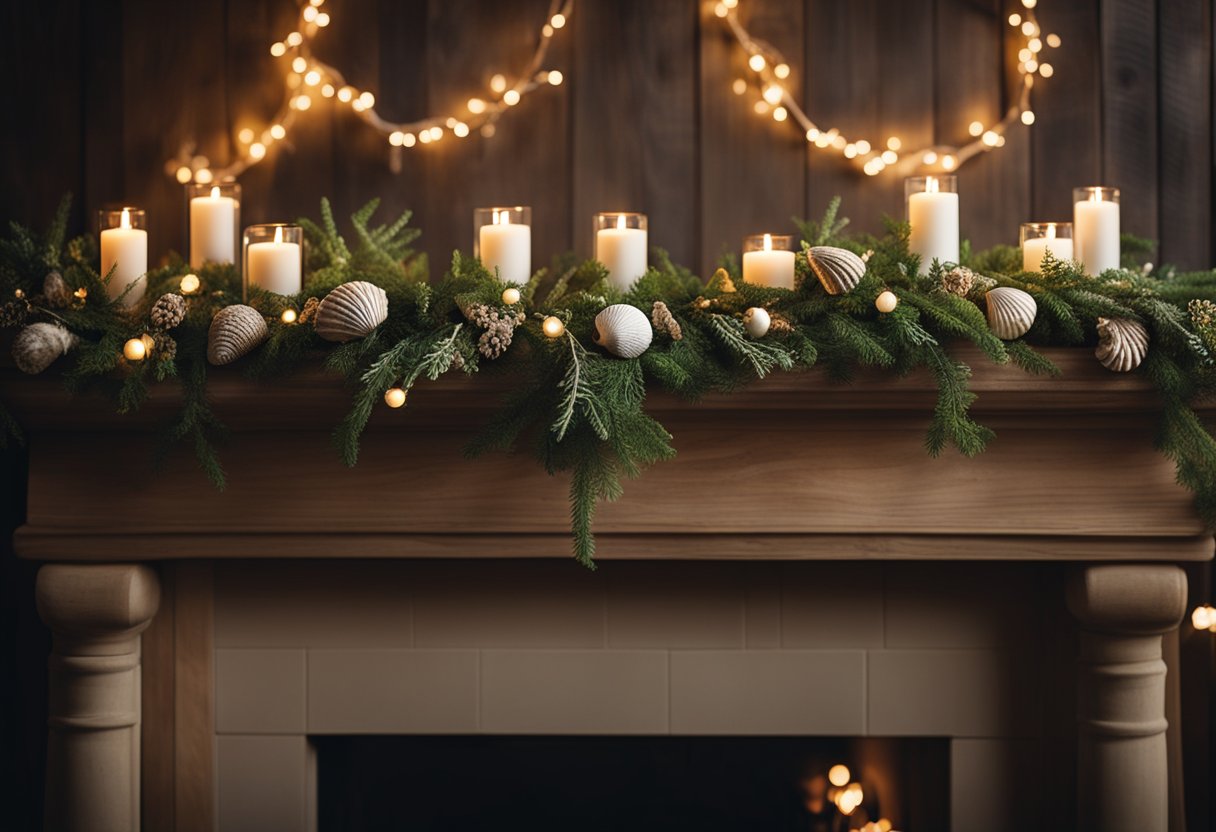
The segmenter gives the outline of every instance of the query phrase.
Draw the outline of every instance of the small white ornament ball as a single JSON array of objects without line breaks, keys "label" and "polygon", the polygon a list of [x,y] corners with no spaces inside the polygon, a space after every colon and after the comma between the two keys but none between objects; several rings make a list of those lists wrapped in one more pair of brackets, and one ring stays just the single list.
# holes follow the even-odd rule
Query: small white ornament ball
[{"label": "small white ornament ball", "polygon": [[142,361],[146,356],[147,348],[144,342],[141,338],[131,338],[125,344],[123,350],[124,357],[128,360],[134,362]]},{"label": "small white ornament ball", "polygon": [[760,307],[752,307],[745,311],[743,319],[743,324],[749,335],[754,338],[760,338],[768,333],[771,323],[771,317],[768,311]]},{"label": "small white ornament ball", "polygon": [[560,338],[565,332],[565,327],[563,322],[555,316],[547,316],[542,323],[542,330],[545,335],[550,338]]},{"label": "small white ornament ball", "polygon": [[398,387],[388,388],[384,396],[385,403],[391,408],[397,409],[401,407],[405,404],[407,396],[405,390]]},{"label": "small white ornament ball", "polygon": [[898,305],[899,301],[897,296],[893,292],[886,290],[879,294],[875,301],[875,306],[878,311],[882,313],[891,313]]},{"label": "small white ornament ball", "polygon": [[509,305],[513,305],[519,302],[521,298],[521,293],[517,288],[509,287],[503,291],[502,296],[503,303]]}]

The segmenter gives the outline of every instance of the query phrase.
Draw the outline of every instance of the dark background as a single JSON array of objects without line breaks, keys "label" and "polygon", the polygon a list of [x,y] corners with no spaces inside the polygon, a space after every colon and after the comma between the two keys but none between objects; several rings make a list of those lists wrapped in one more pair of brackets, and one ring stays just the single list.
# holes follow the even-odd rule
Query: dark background
[{"label": "dark background", "polygon": [[[786,228],[791,215],[815,215],[838,193],[856,228],[878,230],[881,214],[902,215],[902,180],[894,173],[868,178],[833,154],[808,147],[796,127],[752,115],[753,94],[734,96],[730,81],[745,74],[741,52],[698,0],[577,0],[569,25],[557,34],[547,65],[565,73],[565,84],[534,93],[500,122],[494,139],[468,138],[400,152],[399,173],[391,171],[389,144],[348,111],[320,98],[292,133],[242,179],[244,224],[313,215],[326,194],[343,217],[372,196],[383,197],[387,213],[412,207],[433,267],[445,265],[453,248],[471,246],[471,208],[494,203],[529,203],[534,209],[536,263],[570,248],[588,255],[593,211],[630,208],[650,214],[651,241],[702,273],[750,232]],[[44,225],[63,192],[75,192],[74,231],[85,231],[100,204],[122,200],[149,209],[152,260],[183,246],[184,195],[164,167],[191,139],[216,165],[229,161],[240,128],[264,129],[281,100],[283,67],[267,49],[295,25],[292,0],[0,0],[0,219]],[[964,234],[978,246],[1015,241],[1019,222],[1070,219],[1072,186],[1102,183],[1122,188],[1124,230],[1161,241],[1157,261],[1202,269],[1213,265],[1213,18],[1211,0],[1038,0],[1037,17],[1064,42],[1049,58],[1057,72],[1035,88],[1033,128],[1014,127],[1005,147],[972,161],[959,172]],[[993,123],[1011,102],[1008,81],[1017,46],[1005,19],[1020,3],[983,0],[741,0],[741,15],[751,30],[783,51],[794,70],[788,86],[815,121],[878,144],[894,133],[910,148],[935,142],[964,143],[971,120]],[[318,55],[374,94],[384,117],[403,120],[460,110],[469,96],[487,96],[490,75],[519,73],[530,55],[549,0],[326,0],[333,22],[314,42]],[[19,451],[0,454],[0,777],[12,794],[0,816],[3,828],[36,828],[40,811],[47,635],[33,612],[33,566],[12,558],[8,532],[23,520],[24,459]],[[1183,625],[1184,665],[1205,676],[1211,661],[1210,638]],[[1208,703],[1183,690],[1188,722],[1201,736],[1209,731]],[[1211,570],[1205,565],[1189,569],[1194,600],[1203,599]],[[1208,750],[1188,750],[1188,774],[1207,771]],[[1207,817],[1206,794],[1188,786],[1188,796]]]}]

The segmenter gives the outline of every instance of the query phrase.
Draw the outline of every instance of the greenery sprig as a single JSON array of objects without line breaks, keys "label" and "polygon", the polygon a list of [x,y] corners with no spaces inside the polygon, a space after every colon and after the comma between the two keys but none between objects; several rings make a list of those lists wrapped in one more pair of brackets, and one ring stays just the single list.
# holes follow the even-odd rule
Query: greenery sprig
[{"label": "greenery sprig", "polygon": [[[1194,492],[1199,513],[1216,526],[1216,444],[1192,406],[1216,390],[1216,272],[1179,273],[1131,263],[1096,277],[1083,276],[1076,264],[1045,258],[1042,273],[1023,273],[1017,250],[1007,246],[962,255],[963,264],[933,264],[924,277],[908,248],[907,224],[891,222],[882,237],[846,235],[837,198],[819,221],[797,221],[804,245],[845,247],[867,260],[867,273],[851,293],[827,295],[800,256],[793,291],[745,284],[733,260],[704,281],[657,250],[650,270],[626,293],[611,287],[603,265],[563,258],[519,289],[518,300],[477,260],[457,252],[442,278],[429,284],[426,259],[411,248],[419,232],[409,226],[408,212],[389,224],[373,225],[377,200],[353,214],[354,239],[343,238],[327,201],[322,201],[319,221],[301,220],[308,241],[305,292],[295,298],[252,292],[247,301],[267,317],[270,338],[241,364],[249,377],[273,382],[324,354],[324,366],[346,377],[354,392],[351,409],[334,431],[335,445],[346,464],[356,464],[360,437],[386,389],[409,389],[450,372],[474,373],[491,367],[511,381],[502,407],[466,449],[470,455],[511,449],[524,442],[549,473],[569,473],[574,555],[593,566],[595,508],[621,495],[623,480],[674,454],[667,431],[644,410],[646,391],[659,388],[688,400],[735,389],[772,373],[823,366],[832,378],[848,381],[859,367],[881,367],[898,376],[925,369],[939,386],[925,445],[931,455],[953,447],[969,456],[982,452],[994,434],[971,417],[970,367],[951,355],[951,344],[969,340],[989,360],[1046,376],[1060,373],[1034,346],[1094,344],[1098,317],[1130,318],[1146,326],[1152,342],[1140,370],[1161,393],[1162,412],[1157,444],[1177,467],[1179,481]],[[121,412],[140,408],[151,384],[173,381],[181,387],[181,408],[164,430],[161,450],[182,440],[191,446],[208,477],[221,489],[225,479],[216,448],[225,431],[207,400],[207,330],[220,308],[241,301],[240,274],[231,266],[207,266],[197,272],[202,289],[190,297],[184,321],[154,336],[152,352],[140,363],[122,358],[123,343],[153,330],[149,310],[158,297],[176,291],[189,268],[177,255],[147,276],[146,300],[129,311],[107,298],[92,238],[66,239],[69,201],[64,201],[45,235],[13,223],[0,248],[0,324],[13,328],[40,321],[59,323],[81,339],[64,363],[63,378],[73,390],[97,390],[110,395]],[[304,315],[333,288],[354,279],[382,286],[389,298],[389,317],[368,337],[338,346],[321,340],[305,319],[289,324],[280,315],[288,306]],[[595,315],[614,302],[665,315],[649,349],[636,359],[619,359],[594,345]],[[1021,289],[1035,297],[1039,314],[1024,338],[1003,342],[990,331],[982,308],[985,292],[998,285]],[[742,321],[753,306],[767,310],[773,323],[767,335],[753,338]],[[53,299],[43,283],[53,270],[65,281],[71,300]],[[874,301],[883,290],[895,293],[900,303],[891,312],[878,312]],[[0,434],[19,438],[19,427],[0,404]],[[557,338],[546,334],[541,322],[552,315],[565,325]],[[1132,238],[1124,249],[1142,259],[1152,245]]]}]

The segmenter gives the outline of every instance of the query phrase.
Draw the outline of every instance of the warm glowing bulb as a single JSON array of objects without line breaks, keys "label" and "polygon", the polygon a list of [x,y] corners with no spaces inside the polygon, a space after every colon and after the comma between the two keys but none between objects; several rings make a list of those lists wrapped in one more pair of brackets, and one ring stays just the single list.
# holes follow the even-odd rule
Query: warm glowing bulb
[{"label": "warm glowing bulb", "polygon": [[354,96],[354,89],[349,86],[344,86],[338,90],[337,95],[338,100],[344,103],[350,102]]},{"label": "warm glowing bulb", "polygon": [[891,150],[887,150],[882,153],[880,157],[884,164],[888,165],[895,164],[898,160],[898,154]]},{"label": "warm glowing bulb", "polygon": [[547,80],[550,85],[555,86],[561,85],[564,79],[563,73],[557,70],[553,70],[548,73]]},{"label": "warm glowing bulb", "polygon": [[954,169],[957,164],[957,158],[948,154],[943,157],[941,162],[943,169],[948,171]]},{"label": "warm glowing bulb", "polygon": [[729,11],[724,3],[719,2],[714,6],[713,10],[716,17],[721,18],[727,17]]},{"label": "warm glowing bulb", "polygon": [[285,39],[287,46],[292,47],[299,46],[303,40],[302,35],[298,32],[291,32]]},{"label": "warm glowing bulb", "polygon": [[1020,117],[1023,124],[1028,126],[1033,124],[1035,121],[1035,115],[1033,111],[1027,110],[1022,112]]},{"label": "warm glowing bulb", "polygon": [[193,171],[187,166],[181,166],[176,171],[175,176],[178,182],[184,184],[190,182],[193,177]]},{"label": "warm glowing bulb", "polygon": [[312,101],[310,96],[302,94],[296,98],[296,107],[301,111],[306,111],[311,107]]},{"label": "warm glowing bulb", "polygon": [[496,93],[501,93],[505,90],[507,85],[505,77],[501,74],[495,74],[490,81],[490,89]]},{"label": "warm glowing bulb", "polygon": [[1037,0],[1022,0],[1023,6],[1028,9],[1033,9],[1037,4]]},{"label": "warm glowing bulb", "polygon": [[1046,36],[1046,42],[1049,47],[1054,48],[1058,48],[1061,44],[1061,39],[1058,34],[1051,33]]},{"label": "warm glowing bulb", "polygon": [[878,311],[885,314],[892,312],[898,305],[898,298],[896,294],[886,289],[878,295],[875,301],[875,306]]},{"label": "warm glowing bulb", "polygon": [[552,26],[547,22],[542,28],[542,36],[545,38],[550,38],[554,35],[554,30]]},{"label": "warm glowing bulb", "polygon": [[270,54],[274,57],[281,57],[287,52],[287,45],[281,42],[275,42],[270,48]]},{"label": "warm glowing bulb", "polygon": [[1039,67],[1038,62],[1034,60],[1031,60],[1024,63],[1024,69],[1029,73],[1033,73],[1038,71]]},{"label": "warm glowing bulb", "polygon": [[394,146],[402,146],[404,139],[404,133],[400,131],[394,131],[389,136],[389,143]]},{"label": "warm glowing bulb", "polygon": [[756,72],[760,72],[766,67],[766,60],[761,54],[752,54],[748,61],[748,64],[751,69]]},{"label": "warm glowing bulb", "polygon": [[291,66],[293,71],[298,73],[302,73],[306,71],[308,67],[308,62],[303,56],[298,56],[293,59]]},{"label": "warm glowing bulb", "polygon": [[1023,63],[1033,59],[1034,55],[1029,48],[1022,48],[1018,54],[1018,60]]},{"label": "warm glowing bulb", "polygon": [[978,121],[974,121],[969,124],[968,130],[969,134],[974,137],[980,136],[984,132],[984,127],[982,123]]},{"label": "warm glowing bulb", "polygon": [[776,107],[773,112],[773,119],[778,122],[783,122],[787,119],[788,115],[786,108],[782,107]]},{"label": "warm glowing bulb", "polygon": [[270,129],[270,135],[276,140],[280,140],[284,138],[286,134],[285,128],[280,124],[275,124]]},{"label": "warm glowing bulb", "polygon": [[513,106],[519,103],[521,97],[519,91],[514,89],[504,92],[503,99],[504,103],[509,106]]},{"label": "warm glowing bulb", "polygon": [[437,126],[434,126],[428,130],[432,141],[437,141],[442,138],[444,132],[442,128]]},{"label": "warm glowing bulb", "polygon": [[1025,36],[1030,37],[1034,36],[1036,33],[1036,26],[1032,21],[1026,20],[1021,27],[1021,31]]},{"label": "warm glowing bulb", "polygon": [[784,95],[784,90],[779,85],[773,84],[764,88],[763,93],[763,98],[770,104],[775,105],[781,102]]},{"label": "warm glowing bulb", "polygon": [[901,149],[902,143],[900,139],[895,136],[890,136],[887,141],[887,148],[892,151],[897,151]]},{"label": "warm glowing bulb", "polygon": [[553,15],[550,21],[550,25],[555,29],[560,29],[564,27],[567,21],[565,15],[558,13]]},{"label": "warm glowing bulb", "polygon": [[1043,47],[1043,43],[1041,39],[1036,37],[1029,40],[1027,46],[1030,52],[1037,53],[1041,51]]},{"label": "warm glowing bulb", "polygon": [[1038,68],[1039,74],[1045,78],[1050,77],[1054,74],[1054,69],[1050,63],[1041,63]]},{"label": "warm glowing bulb", "polygon": [[314,22],[318,13],[316,8],[310,4],[310,5],[304,8],[302,14],[303,19],[307,22]]},{"label": "warm glowing bulb", "polygon": [[1022,18],[1020,14],[1016,13],[1013,13],[1009,15],[1008,21],[1011,27],[1018,27],[1022,22]]},{"label": "warm glowing bulb", "polygon": [[123,350],[123,354],[126,359],[133,362],[142,361],[146,356],[147,352],[147,348],[144,342],[141,338],[131,338],[125,344]]},{"label": "warm glowing bulb", "polygon": [[732,9],[736,8],[738,4],[738,0],[722,0],[723,4],[729,9]]},{"label": "warm glowing bulb", "polygon": [[851,776],[849,769],[844,764],[838,764],[831,767],[828,773],[829,782],[833,785],[842,788],[848,784]]},{"label": "warm glowing bulb", "polygon": [[747,84],[745,80],[741,78],[737,78],[732,83],[732,91],[737,95],[742,95],[746,92]]},{"label": "warm glowing bulb", "polygon": [[242,128],[238,134],[238,141],[243,144],[248,144],[252,142],[254,137],[254,131],[249,128]]},{"label": "warm glowing bulb", "polygon": [[983,144],[990,147],[997,146],[999,137],[996,132],[990,130],[983,133],[982,140]]},{"label": "warm glowing bulb", "polygon": [[850,143],[845,146],[843,152],[844,156],[849,159],[855,158],[858,154],[856,144]]},{"label": "warm glowing bulb", "polygon": [[293,324],[297,321],[298,317],[296,310],[292,308],[286,308],[281,315],[281,321],[285,324]]},{"label": "warm glowing bulb", "polygon": [[255,160],[260,160],[265,157],[266,149],[264,144],[260,142],[255,142],[249,146],[249,156]]},{"label": "warm glowing bulb", "polygon": [[806,133],[806,138],[808,142],[815,142],[818,138],[821,132],[816,128],[809,128]]},{"label": "warm glowing bulb", "polygon": [[545,335],[550,338],[560,338],[565,332],[565,325],[560,319],[554,316],[547,316],[542,323],[542,330]]},{"label": "warm glowing bulb", "polygon": [[474,97],[469,99],[466,105],[469,112],[475,115],[483,113],[486,108],[486,102],[479,98]]},{"label": "warm glowing bulb", "polygon": [[504,290],[501,297],[504,304],[509,305],[513,305],[519,302],[521,298],[521,292],[516,288],[510,287]]},{"label": "warm glowing bulb", "polygon": [[779,63],[774,68],[774,74],[779,79],[785,79],[789,77],[791,70],[788,64],[784,63]]},{"label": "warm glowing bulb", "polygon": [[431,139],[429,130],[424,130],[419,132],[419,141],[424,144],[427,144],[431,142]]},{"label": "warm glowing bulb", "polygon": [[1216,624],[1216,609],[1210,606],[1197,606],[1192,613],[1192,623],[1195,629],[1200,630],[1205,630],[1210,628]]},{"label": "warm glowing bulb", "polygon": [[938,159],[937,153],[933,151],[926,151],[922,158],[923,165],[932,165],[936,163]]},{"label": "warm glowing bulb", "polygon": [[868,141],[863,139],[864,140],[858,140],[855,144],[858,155],[865,155],[869,153],[871,149],[871,145]]},{"label": "warm glowing bulb", "polygon": [[407,148],[415,146],[417,139],[413,133],[405,133],[402,139],[402,145]]},{"label": "warm glowing bulb", "polygon": [[407,396],[406,391],[398,387],[388,388],[384,395],[385,403],[391,408],[397,409],[405,405]]},{"label": "warm glowing bulb", "polygon": [[365,91],[359,96],[359,100],[365,108],[372,108],[375,103],[375,98],[373,94]]},{"label": "warm glowing bulb", "polygon": [[320,73],[315,70],[311,70],[304,75],[304,83],[309,86],[316,86],[320,83],[321,77]]},{"label": "warm glowing bulb", "polygon": [[762,99],[756,101],[753,106],[754,112],[759,115],[764,115],[768,113],[770,109],[769,104]]},{"label": "warm glowing bulb", "polygon": [[189,295],[198,291],[200,287],[200,281],[197,275],[192,273],[184,275],[181,279],[179,286],[180,293],[184,295]]},{"label": "warm glowing bulb", "polygon": [[330,14],[323,12],[316,17],[316,25],[323,28],[329,25],[331,21]]},{"label": "warm glowing bulb", "polygon": [[194,178],[197,183],[202,184],[209,184],[212,180],[213,176],[211,171],[208,168],[204,167],[194,171]]}]

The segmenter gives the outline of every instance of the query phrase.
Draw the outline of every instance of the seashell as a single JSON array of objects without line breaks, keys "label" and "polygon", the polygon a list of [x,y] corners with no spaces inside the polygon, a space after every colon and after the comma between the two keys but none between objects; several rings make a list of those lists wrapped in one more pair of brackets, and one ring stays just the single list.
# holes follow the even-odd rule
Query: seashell
[{"label": "seashell", "polygon": [[66,307],[71,301],[72,293],[62,275],[57,271],[49,271],[44,279],[43,293],[50,305],[59,308]]},{"label": "seashell", "polygon": [[314,325],[318,335],[329,341],[344,342],[367,336],[388,317],[388,300],[384,289],[365,281],[352,281],[338,286],[321,300],[316,312]]},{"label": "seashell", "polygon": [[742,322],[749,335],[754,338],[760,338],[767,334],[771,325],[771,317],[768,311],[761,307],[752,307],[745,311]]},{"label": "seashell", "polygon": [[259,312],[250,306],[238,304],[222,308],[213,318],[209,329],[207,355],[209,362],[214,365],[225,365],[245,355],[261,343],[268,335],[268,328],[265,320]]},{"label": "seashell", "polygon": [[990,329],[999,339],[1008,340],[1019,338],[1027,332],[1033,324],[1037,313],[1037,303],[1030,294],[1020,289],[1009,287],[998,287],[986,292],[987,316]]},{"label": "seashell", "polygon": [[41,322],[25,326],[15,338],[12,349],[13,358],[18,369],[29,374],[38,374],[45,370],[59,357],[68,353],[80,340],[61,325]]},{"label": "seashell", "polygon": [[827,246],[815,246],[808,250],[807,257],[810,267],[827,293],[831,295],[837,295],[849,292],[856,287],[866,272],[866,264],[861,257],[846,249]]},{"label": "seashell", "polygon": [[623,358],[636,358],[646,351],[651,342],[653,334],[650,322],[645,313],[637,308],[627,304],[615,304],[607,307],[596,316],[595,323],[596,330],[593,339],[596,343],[614,355]]},{"label": "seashell", "polygon": [[1119,318],[1111,319],[1099,318],[1097,322],[1099,341],[1095,354],[1099,361],[1109,370],[1116,372],[1128,372],[1137,368],[1146,356],[1149,342],[1149,333],[1140,322],[1131,319]]}]

